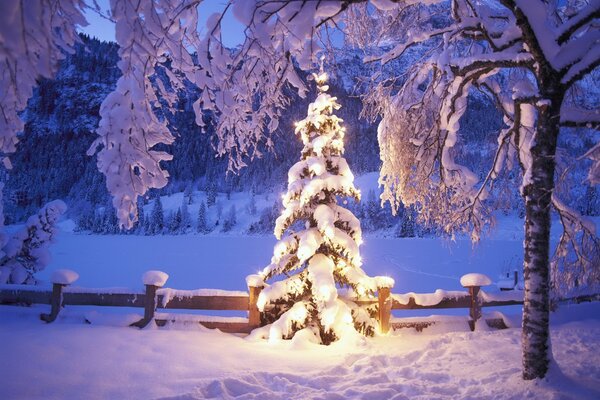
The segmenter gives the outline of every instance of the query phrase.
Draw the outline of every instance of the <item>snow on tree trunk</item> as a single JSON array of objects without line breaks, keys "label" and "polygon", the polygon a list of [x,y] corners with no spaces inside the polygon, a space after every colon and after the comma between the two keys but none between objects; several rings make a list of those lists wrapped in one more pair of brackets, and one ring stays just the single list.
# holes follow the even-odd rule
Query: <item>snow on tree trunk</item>
[{"label": "snow on tree trunk", "polygon": [[66,210],[66,204],[59,199],[46,204],[39,212],[28,219],[25,227],[11,238],[2,250],[5,255],[0,262],[0,275],[3,279],[0,283],[33,284],[37,282],[33,275],[46,267],[50,260],[49,245],[53,242],[58,231],[56,223],[60,217]]},{"label": "snow on tree trunk", "polygon": [[[372,336],[376,330],[375,309],[358,306],[354,299],[374,294],[379,286],[389,286],[393,284],[390,278],[368,277],[361,267],[362,263],[359,251],[362,234],[359,220],[347,209],[337,204],[337,197],[349,197],[359,200],[360,194],[353,184],[354,177],[342,155],[344,151],[344,128],[339,124],[343,121],[332,113],[340,107],[335,98],[327,94],[326,74],[314,75],[318,85],[319,93],[315,101],[309,105],[307,117],[296,124],[296,132],[302,139],[304,145],[300,160],[288,172],[288,191],[283,197],[284,210],[276,221],[275,234],[279,241],[275,246],[271,263],[259,274],[266,280],[279,276],[287,277],[264,287],[259,297],[258,307],[272,317],[271,324],[254,331],[253,335],[274,340],[292,337],[297,331],[304,330],[302,336],[316,337],[325,345],[335,340],[361,332]],[[348,294],[342,296],[337,287],[349,287]]]},{"label": "snow on tree trunk", "polygon": [[[527,380],[544,377],[548,369],[551,356],[549,330],[550,254],[551,200],[554,187],[555,159],[559,129],[558,122],[563,98],[561,85],[550,85],[546,93],[542,93],[543,97],[549,100],[549,104],[538,107],[536,129],[533,145],[530,150],[530,156],[526,158],[530,164],[526,169],[523,188],[526,210],[524,252],[524,272],[525,292],[523,312],[522,344],[523,358],[523,378]],[[523,119],[529,118],[524,112]]]}]

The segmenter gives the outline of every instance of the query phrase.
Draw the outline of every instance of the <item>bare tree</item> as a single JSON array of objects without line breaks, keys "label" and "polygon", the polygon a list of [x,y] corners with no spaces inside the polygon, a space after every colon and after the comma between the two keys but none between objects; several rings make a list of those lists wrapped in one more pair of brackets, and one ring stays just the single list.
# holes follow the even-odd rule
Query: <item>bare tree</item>
[{"label": "bare tree", "polygon": [[[421,219],[440,225],[450,234],[458,231],[469,232],[475,242],[492,217],[488,199],[501,172],[517,162],[522,171],[521,191],[526,205],[524,258],[525,298],[523,329],[523,377],[530,380],[546,375],[551,354],[549,350],[550,254],[550,221],[552,206],[559,213],[564,229],[553,265],[555,287],[600,282],[598,267],[598,243],[593,226],[565,204],[555,192],[557,140],[563,126],[596,128],[600,127],[600,115],[595,107],[576,100],[575,92],[585,92],[585,81],[600,63],[600,1],[570,2],[563,6],[554,1],[524,0],[493,0],[484,2],[468,0],[372,0],[373,7],[360,9],[361,0],[317,1],[264,1],[252,3],[232,1],[234,12],[243,13],[248,29],[245,50],[259,45],[258,51],[267,50],[300,57],[299,66],[304,69],[319,49],[315,38],[316,28],[337,25],[344,19],[349,42],[359,46],[379,40],[387,45],[364,61],[385,64],[417,49],[421,58],[401,77],[375,79],[365,98],[365,115],[383,118],[379,126],[379,139],[383,164],[380,181],[385,189],[382,199],[389,201],[395,209],[402,203],[419,205]],[[503,116],[504,127],[498,133],[498,145],[489,170],[483,180],[455,159],[461,121],[468,107],[468,96],[475,91],[483,93],[495,101]],[[594,184],[600,181],[600,143],[583,155],[592,160],[588,181]],[[268,81],[292,82],[279,67],[269,74]],[[251,63],[244,62],[236,71],[251,68]],[[232,132],[238,142],[248,137]]]},{"label": "bare tree", "polygon": [[[553,264],[556,284],[599,283],[598,244],[593,224],[586,222],[560,199],[554,189],[557,146],[561,126],[600,127],[600,116],[596,109],[570,101],[573,90],[585,90],[586,85],[579,85],[600,63],[599,30],[600,2],[594,1],[575,8],[560,7],[554,2],[506,0],[479,2],[457,0],[451,2],[451,17],[446,22],[440,15],[446,4],[437,1],[403,2],[390,12],[401,22],[406,14],[419,15],[414,24],[409,24],[400,41],[391,49],[371,57],[366,61],[388,63],[421,45],[423,59],[407,71],[404,81],[397,86],[384,79],[375,83],[366,97],[367,113],[370,117],[383,116],[378,130],[383,164],[380,181],[386,189],[382,197],[396,207],[401,203],[420,205],[422,219],[439,224],[449,233],[459,230],[468,231],[476,241],[491,217],[487,199],[499,174],[516,159],[524,173],[521,190],[526,206],[524,257],[525,299],[523,322],[523,378],[528,379],[543,377],[547,371],[549,359],[550,243],[550,221],[552,205],[560,216],[564,229]],[[495,101],[503,116],[504,128],[498,132],[498,145],[489,170],[482,182],[474,173],[454,159],[461,119],[468,108],[468,94],[479,90]],[[597,145],[586,154],[593,162],[589,177],[591,183],[599,181],[599,151]],[[559,277],[561,257],[565,274]]]}]

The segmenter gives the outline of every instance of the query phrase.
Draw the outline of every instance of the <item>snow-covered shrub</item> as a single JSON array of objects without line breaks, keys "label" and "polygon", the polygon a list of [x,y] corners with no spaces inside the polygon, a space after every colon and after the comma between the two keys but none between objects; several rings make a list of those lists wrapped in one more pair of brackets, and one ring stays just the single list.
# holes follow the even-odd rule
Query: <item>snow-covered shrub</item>
[{"label": "snow-covered shrub", "polygon": [[[376,325],[374,310],[359,306],[355,301],[359,298],[373,294],[382,284],[390,285],[390,279],[368,277],[361,267],[362,263],[358,247],[362,242],[362,233],[359,220],[347,209],[337,204],[337,197],[349,197],[359,201],[360,193],[354,186],[354,177],[344,157],[344,129],[341,125],[342,120],[332,113],[340,107],[335,98],[327,93],[326,74],[315,75],[320,93],[314,102],[309,105],[307,118],[296,123],[296,133],[301,137],[304,147],[301,153],[301,159],[288,171],[288,189],[283,198],[284,210],[275,223],[275,235],[278,240],[270,263],[259,275],[265,280],[283,276],[284,278],[266,286],[261,292],[257,304],[260,310],[265,311],[270,324],[254,331],[253,336],[267,337],[271,340],[290,338],[299,330],[309,331],[324,344],[360,332],[370,335],[374,334]],[[342,296],[338,291],[338,286],[350,289]]]},{"label": "snow-covered shrub", "polygon": [[29,284],[37,283],[33,275],[47,266],[50,260],[49,245],[53,242],[58,231],[56,223],[67,207],[63,201],[56,200],[46,204],[39,212],[28,219],[25,227],[10,238],[2,250],[4,254],[0,263],[0,283]]}]

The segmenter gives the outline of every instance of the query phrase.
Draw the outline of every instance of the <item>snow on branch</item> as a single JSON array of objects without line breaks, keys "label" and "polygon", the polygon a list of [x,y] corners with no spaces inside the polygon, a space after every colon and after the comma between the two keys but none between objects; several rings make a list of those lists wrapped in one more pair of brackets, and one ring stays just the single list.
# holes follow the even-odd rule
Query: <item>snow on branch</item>
[{"label": "snow on branch", "polygon": [[67,208],[64,202],[60,200],[54,200],[43,206],[37,213],[29,217],[24,227],[10,238],[2,250],[3,256],[0,260],[0,283],[31,284],[36,282],[34,274],[44,269],[50,263],[50,244],[54,242],[59,230],[56,224]]},{"label": "snow on branch", "polygon": [[561,109],[561,115],[560,122],[562,126],[577,127],[583,127],[596,129],[600,129],[600,110],[598,109],[589,110],[578,107],[563,106]]},{"label": "snow on branch", "polygon": [[596,234],[596,227],[594,222],[584,217],[561,201],[556,194],[552,194],[552,203],[561,220],[563,231],[556,249],[554,258],[552,262],[551,279],[555,295],[564,297],[572,291],[584,286],[588,289],[600,289],[600,270],[598,266],[600,262],[600,241]]},{"label": "snow on branch", "polygon": [[[17,134],[25,127],[19,115],[25,108],[28,100],[31,96],[39,78],[51,78],[57,70],[59,61],[64,58],[64,53],[73,51],[73,46],[78,39],[75,27],[88,25],[81,11],[86,7],[82,0],[43,0],[28,2],[7,0],[2,2],[2,11],[0,17],[0,153],[4,155],[14,152],[18,141]],[[7,167],[11,165],[5,157],[4,162]]]},{"label": "snow on branch", "polygon": [[557,40],[559,44],[562,44],[569,40],[571,36],[581,29],[586,29],[586,25],[595,20],[600,18],[600,0],[591,0],[586,6],[558,27],[557,32]]},{"label": "snow on branch", "polygon": [[[168,174],[160,163],[171,159],[171,155],[153,148],[160,144],[171,144],[174,140],[163,117],[159,118],[155,111],[163,106],[159,101],[159,94],[150,79],[158,65],[168,59],[175,70],[194,80],[197,69],[187,48],[198,44],[197,31],[197,6],[201,0],[190,0],[182,1],[168,0],[141,2],[134,0],[123,0],[112,3],[112,16],[116,23],[116,38],[120,46],[118,67],[124,75],[118,80],[116,89],[103,101],[100,110],[101,119],[97,132],[99,137],[92,145],[87,154],[93,155],[99,147],[97,168],[106,176],[108,190],[113,196],[113,204],[117,210],[120,225],[129,229],[137,220],[137,198],[153,188],[162,188],[168,183]],[[170,86],[175,89],[184,86],[177,74],[166,73]],[[162,95],[167,95],[163,89]]]}]

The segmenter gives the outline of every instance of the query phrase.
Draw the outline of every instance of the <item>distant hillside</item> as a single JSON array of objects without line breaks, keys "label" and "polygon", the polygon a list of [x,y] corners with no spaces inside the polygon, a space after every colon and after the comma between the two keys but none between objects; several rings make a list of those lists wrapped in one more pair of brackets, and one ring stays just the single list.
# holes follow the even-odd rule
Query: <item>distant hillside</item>
[{"label": "distant hillside", "polygon": [[[96,136],[94,131],[98,123],[100,103],[114,87],[120,74],[117,66],[117,44],[103,42],[81,35],[82,43],[77,45],[74,53],[66,56],[55,79],[41,81],[24,113],[25,129],[15,154],[10,157],[14,168],[9,172],[4,191],[6,223],[23,221],[48,201],[61,198],[69,205],[69,217],[76,220],[104,213],[110,203],[103,176],[97,171],[95,158],[84,155]],[[204,116],[208,123],[207,132],[202,132],[195,124],[191,105],[200,93],[191,89],[180,96],[178,113],[165,116],[178,140],[166,149],[174,155],[174,160],[164,164],[171,176],[170,184],[162,190],[149,193],[144,204],[157,196],[192,191],[230,193],[242,192],[264,195],[281,192],[285,188],[288,168],[298,160],[301,145],[293,133],[293,122],[303,118],[314,93],[309,93],[306,99],[295,99],[284,113],[274,140],[274,152],[264,152],[263,158],[253,160],[238,175],[226,174],[226,160],[215,157],[212,115]],[[329,66],[333,77],[330,92],[338,98],[343,108],[336,113],[344,120],[346,128],[346,157],[356,176],[378,170],[380,164],[377,140],[377,125],[358,119],[362,105],[355,85],[361,77],[371,74],[372,66],[365,66],[357,52],[348,51]],[[456,157],[482,176],[490,161],[489,154],[497,143],[494,133],[500,126],[501,118],[490,101],[481,95],[470,97],[472,104],[461,127],[463,145]],[[567,189],[575,207],[587,214],[597,215],[600,209],[597,189]],[[576,155],[587,139],[574,130],[562,136],[564,150]],[[517,190],[518,184],[501,186],[513,188],[501,191],[504,200],[503,209],[519,209],[521,203]],[[572,168],[571,173],[576,182],[585,180],[584,168]],[[399,72],[410,63],[409,59],[392,66]],[[516,171],[505,180],[519,175]]]}]

